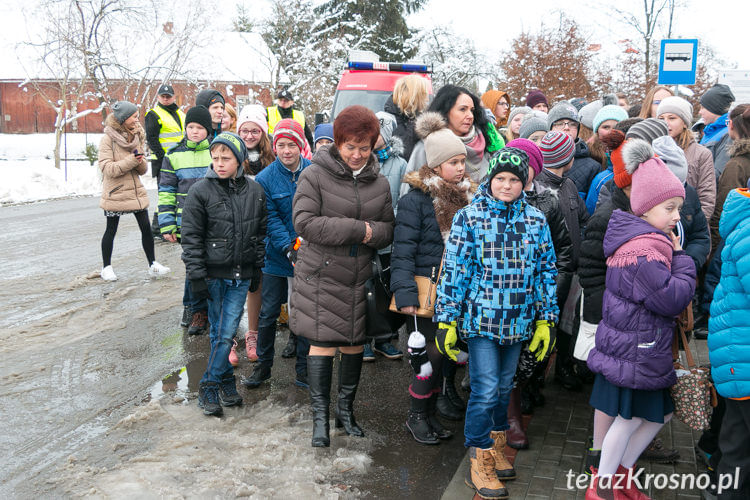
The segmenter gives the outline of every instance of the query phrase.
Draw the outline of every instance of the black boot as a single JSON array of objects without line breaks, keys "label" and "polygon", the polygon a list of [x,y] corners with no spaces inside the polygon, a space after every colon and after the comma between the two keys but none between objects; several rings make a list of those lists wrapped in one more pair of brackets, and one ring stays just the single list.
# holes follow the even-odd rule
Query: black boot
[{"label": "black boot", "polygon": [[203,409],[203,413],[206,415],[217,416],[221,416],[223,412],[219,398],[219,384],[212,382],[201,382],[199,386],[198,399],[198,406]]},{"label": "black boot", "polygon": [[410,410],[405,424],[407,429],[418,443],[429,445],[436,445],[441,442],[433,431],[429,423],[427,414],[423,411]]},{"label": "black boot", "polygon": [[220,404],[225,407],[242,405],[243,400],[237,391],[236,384],[236,378],[233,374],[222,379],[219,385],[219,396]]},{"label": "black boot", "polygon": [[358,425],[355,420],[353,412],[353,405],[360,377],[363,358],[363,352],[355,354],[341,354],[341,360],[339,366],[339,387],[335,424],[337,428],[343,427],[345,431],[348,435],[359,437],[364,437],[364,432]]},{"label": "black boot", "polygon": [[311,400],[311,405],[313,413],[313,426],[312,447],[330,447],[329,428],[329,410],[333,360],[333,356],[308,356],[307,361],[307,377]]},{"label": "black boot", "polygon": [[297,346],[297,341],[295,333],[290,332],[288,341],[285,347],[282,352],[281,357],[284,358],[291,358],[296,356]]},{"label": "black boot", "polygon": [[437,417],[437,395],[433,394],[427,401],[427,410],[426,412],[429,425],[436,436],[440,439],[448,439],[453,436],[453,432],[443,427]]},{"label": "black boot", "polygon": [[437,411],[440,416],[448,420],[459,421],[463,420],[464,416],[463,412],[456,409],[451,403],[447,396],[439,392],[436,397],[436,405]]},{"label": "black boot", "polygon": [[458,393],[455,387],[456,364],[451,361],[445,361],[443,364],[443,393],[449,400],[455,409],[463,413],[466,409],[466,405],[465,403]]}]

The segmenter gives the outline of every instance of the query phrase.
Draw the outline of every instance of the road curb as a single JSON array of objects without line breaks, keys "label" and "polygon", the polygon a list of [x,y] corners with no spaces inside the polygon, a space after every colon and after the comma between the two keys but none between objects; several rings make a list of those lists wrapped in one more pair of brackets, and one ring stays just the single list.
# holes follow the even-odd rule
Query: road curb
[{"label": "road curb", "polygon": [[453,477],[443,493],[440,500],[452,500],[462,498],[473,498],[473,491],[466,485],[464,480],[469,469],[469,454],[467,449],[467,451],[459,466],[453,476]]}]

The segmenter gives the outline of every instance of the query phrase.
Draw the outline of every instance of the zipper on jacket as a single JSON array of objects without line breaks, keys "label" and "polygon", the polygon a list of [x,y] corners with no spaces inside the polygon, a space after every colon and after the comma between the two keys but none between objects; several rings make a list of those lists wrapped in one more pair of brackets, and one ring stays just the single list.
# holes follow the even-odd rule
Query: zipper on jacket
[{"label": "zipper on jacket", "polygon": [[244,236],[242,228],[242,213],[240,201],[239,190],[235,179],[230,179],[229,185],[232,221],[234,230],[234,234],[239,236],[235,240],[233,251],[234,265],[234,273],[236,279],[241,279],[242,259],[242,249],[244,240]]},{"label": "zipper on jacket", "polygon": [[318,275],[322,272],[323,268],[327,267],[330,263],[330,259],[326,259],[323,264],[319,266],[309,275],[305,278],[305,281],[309,281],[313,278]]},{"label": "zipper on jacket", "polygon": [[[353,184],[355,196],[356,204],[356,208],[355,219],[359,219],[361,214],[361,202],[358,190],[358,184],[357,177],[353,177]],[[350,345],[354,345],[353,344],[355,321],[355,313],[356,305],[355,300],[352,300],[351,315],[351,334]],[[354,282],[355,287],[357,283],[358,273],[358,268],[356,264],[357,252],[358,251],[354,250],[354,256],[355,260],[354,267],[355,271]],[[356,249],[358,245],[354,245],[352,249]]]},{"label": "zipper on jacket", "polygon": [[109,194],[110,196],[115,192],[122,188],[123,186],[124,185],[119,185],[110,191]]}]

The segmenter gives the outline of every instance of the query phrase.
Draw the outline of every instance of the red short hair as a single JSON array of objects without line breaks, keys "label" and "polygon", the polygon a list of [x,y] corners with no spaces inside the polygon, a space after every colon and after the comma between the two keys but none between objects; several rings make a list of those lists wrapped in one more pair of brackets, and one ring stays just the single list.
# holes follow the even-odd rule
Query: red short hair
[{"label": "red short hair", "polygon": [[333,124],[334,143],[340,148],[347,141],[352,140],[358,142],[369,140],[371,147],[374,147],[380,133],[380,127],[378,119],[370,109],[360,105],[353,105],[347,107],[338,114]]}]

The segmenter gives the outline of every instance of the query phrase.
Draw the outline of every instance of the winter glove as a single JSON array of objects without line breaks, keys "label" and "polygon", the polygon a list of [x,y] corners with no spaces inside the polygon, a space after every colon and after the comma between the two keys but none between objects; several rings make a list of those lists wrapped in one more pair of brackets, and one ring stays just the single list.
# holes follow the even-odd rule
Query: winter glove
[{"label": "winter glove", "polygon": [[297,251],[294,247],[296,246],[294,245],[290,245],[287,250],[286,255],[286,256],[290,263],[293,267],[296,265],[297,257]]},{"label": "winter glove", "polygon": [[429,378],[433,371],[433,369],[428,357],[426,349],[426,339],[419,331],[415,331],[410,334],[407,345],[409,356],[409,361],[418,379],[425,379]]},{"label": "winter glove", "polygon": [[191,292],[193,296],[193,300],[197,302],[201,300],[208,299],[209,297],[208,285],[205,279],[195,279],[190,281]]},{"label": "winter glove", "polygon": [[250,281],[249,288],[249,292],[252,293],[257,291],[260,285],[261,281],[261,270],[258,268],[254,268],[252,274]]},{"label": "winter glove", "polygon": [[535,322],[536,327],[529,347],[529,351],[534,352],[537,361],[541,361],[551,352],[554,347],[555,341],[555,336],[552,322],[544,320],[539,320]]},{"label": "winter glove", "polygon": [[435,335],[435,340],[438,351],[443,355],[456,362],[457,360],[457,356],[460,352],[459,350],[454,348],[458,340],[456,330],[456,322],[454,321],[448,324],[440,322]]}]

